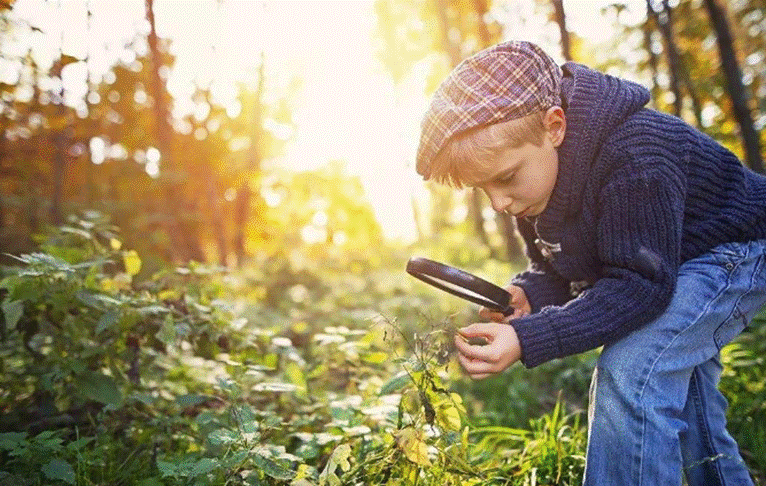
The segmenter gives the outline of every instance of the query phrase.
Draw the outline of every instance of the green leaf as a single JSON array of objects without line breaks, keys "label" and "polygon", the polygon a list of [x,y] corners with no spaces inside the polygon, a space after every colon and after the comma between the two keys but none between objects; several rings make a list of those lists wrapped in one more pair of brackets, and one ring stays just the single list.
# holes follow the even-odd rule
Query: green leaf
[{"label": "green leaf", "polygon": [[195,463],[191,471],[191,476],[194,477],[204,475],[216,469],[219,465],[218,461],[214,460],[210,458],[202,458]]},{"label": "green leaf", "polygon": [[406,371],[402,371],[395,376],[380,389],[379,395],[385,395],[390,394],[402,388],[410,383],[411,379],[409,375]]},{"label": "green leaf", "polygon": [[70,464],[60,459],[53,459],[42,467],[42,472],[48,479],[55,480],[61,480],[70,484],[75,484],[75,472]]},{"label": "green leaf", "polygon": [[95,440],[95,437],[83,437],[67,444],[66,448],[70,451],[77,451],[91,442]]},{"label": "green leaf", "polygon": [[349,444],[344,443],[336,447],[322,472],[319,477],[320,484],[325,484],[329,482],[331,484],[341,484],[338,476],[334,473],[339,466],[342,471],[346,472],[351,469],[350,458],[352,450]]},{"label": "green leaf", "polygon": [[177,338],[176,329],[171,315],[167,314],[162,326],[155,336],[158,340],[167,345],[174,343]]},{"label": "green leaf", "polygon": [[235,432],[228,429],[221,428],[213,431],[208,436],[208,440],[211,445],[215,446],[224,445],[228,445],[233,443],[237,441],[238,436]]},{"label": "green leaf", "polygon": [[100,317],[95,329],[95,334],[99,334],[105,330],[113,328],[119,321],[120,317],[119,313],[111,311],[105,313]]},{"label": "green leaf", "polygon": [[92,372],[87,372],[77,376],[79,388],[84,396],[93,400],[109,405],[119,405],[122,401],[121,393],[112,377],[100,373]]},{"label": "green leaf", "polygon": [[7,301],[2,303],[2,311],[5,318],[6,329],[14,329],[23,314],[24,306],[24,301]]},{"label": "green leaf", "polygon": [[184,407],[192,407],[204,403],[208,398],[204,395],[187,394],[176,397],[176,402],[179,406]]},{"label": "green leaf", "polygon": [[163,477],[169,477],[167,476],[176,477],[177,475],[177,468],[176,464],[167,461],[157,460],[157,467]]},{"label": "green leaf", "polygon": [[122,302],[106,295],[84,291],[82,291],[77,293],[77,298],[82,302],[88,306],[100,310],[105,308],[105,306],[121,306]]},{"label": "green leaf", "polygon": [[256,453],[253,457],[253,462],[268,476],[278,480],[291,480],[295,475],[295,473],[290,466],[289,462],[281,460],[277,461],[256,450]]},{"label": "green leaf", "polygon": [[91,240],[93,238],[91,234],[87,231],[81,229],[68,226],[60,226],[59,229],[61,232],[73,234],[81,237],[87,240]]},{"label": "green leaf", "polygon": [[151,306],[146,306],[136,309],[136,311],[143,315],[165,313],[170,312],[170,308],[160,305],[149,305]]},{"label": "green leaf", "polygon": [[12,450],[26,443],[26,433],[22,432],[8,432],[6,433],[0,433],[0,450]]},{"label": "green leaf", "polygon": [[308,387],[305,375],[302,369],[296,362],[291,362],[286,365],[285,374],[289,381],[294,385],[304,394],[307,392],[307,387]]}]

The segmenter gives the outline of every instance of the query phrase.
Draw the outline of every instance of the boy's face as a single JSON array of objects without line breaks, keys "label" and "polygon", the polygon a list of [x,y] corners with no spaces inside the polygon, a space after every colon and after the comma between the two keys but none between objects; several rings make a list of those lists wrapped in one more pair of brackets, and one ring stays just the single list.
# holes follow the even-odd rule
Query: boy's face
[{"label": "boy's face", "polygon": [[516,147],[510,147],[504,150],[493,160],[487,161],[486,167],[476,172],[475,180],[469,181],[467,185],[478,187],[487,194],[495,211],[508,213],[518,217],[540,215],[546,207],[555,185],[558,173],[558,155],[557,148],[563,140],[566,125],[563,110],[558,107],[552,107],[544,116],[545,133],[543,143],[539,146],[529,143]]}]

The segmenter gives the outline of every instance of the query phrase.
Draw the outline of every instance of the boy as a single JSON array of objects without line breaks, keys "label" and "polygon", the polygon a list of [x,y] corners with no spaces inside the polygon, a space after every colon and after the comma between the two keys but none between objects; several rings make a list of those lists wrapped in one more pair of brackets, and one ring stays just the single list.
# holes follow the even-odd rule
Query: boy
[{"label": "boy", "polygon": [[570,62],[559,68],[538,46],[524,42],[506,42],[483,51],[462,62],[439,87],[423,121],[416,168],[423,177],[456,186],[480,187],[488,196],[495,210],[514,214],[530,260],[529,269],[515,277],[508,288],[516,312],[502,323],[502,317],[483,309],[480,315],[495,322],[474,323],[460,330],[462,337],[484,337],[490,344],[478,347],[456,337],[460,364],[472,378],[483,378],[500,372],[520,359],[529,369],[550,360],[604,346],[592,378],[589,409],[589,439],[584,483],[588,485],[681,485],[683,471],[690,486],[753,484],[735,443],[724,427],[726,402],[716,387],[721,373],[719,349],[739,333],[766,302],[766,178],[746,169],[732,153],[679,119],[645,108],[650,96],[645,87]]}]

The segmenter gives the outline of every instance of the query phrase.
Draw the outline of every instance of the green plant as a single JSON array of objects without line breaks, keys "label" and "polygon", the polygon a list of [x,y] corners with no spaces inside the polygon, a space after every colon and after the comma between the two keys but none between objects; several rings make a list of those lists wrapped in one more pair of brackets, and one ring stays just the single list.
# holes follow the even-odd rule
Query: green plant
[{"label": "green plant", "polygon": [[741,453],[758,484],[766,484],[766,426],[766,402],[762,399],[766,388],[766,308],[751,323],[748,329],[722,350],[721,359],[724,368],[719,388],[730,403],[727,415],[728,428],[739,444]]}]

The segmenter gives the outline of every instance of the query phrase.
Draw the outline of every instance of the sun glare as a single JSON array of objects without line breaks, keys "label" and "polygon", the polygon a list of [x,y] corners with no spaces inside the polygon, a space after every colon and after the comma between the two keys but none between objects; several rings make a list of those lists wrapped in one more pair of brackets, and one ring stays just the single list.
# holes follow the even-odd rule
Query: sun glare
[{"label": "sun glare", "polygon": [[[374,54],[375,10],[373,1],[271,1],[261,2],[237,0],[204,1],[154,0],[157,35],[171,40],[171,53],[175,58],[172,72],[168,73],[167,86],[174,99],[175,128],[203,140],[216,126],[193,127],[180,119],[190,114],[199,122],[205,119],[212,106],[192,98],[198,86],[210,89],[212,102],[223,107],[229,117],[236,117],[244,110],[238,97],[240,85],[254,92],[258,85],[259,66],[263,60],[267,87],[264,98],[268,104],[288,92],[295,128],[268,119],[263,127],[279,139],[289,140],[286,150],[278,159],[267,161],[268,166],[310,171],[336,160],[344,164],[348,173],[359,177],[385,235],[407,241],[415,237],[413,202],[425,193],[413,168],[420,120],[427,103],[426,81],[431,74],[425,62],[411,70],[408,76],[396,86]],[[27,36],[19,36],[4,50],[23,53],[31,50],[37,64],[47,70],[62,52],[81,61],[66,66],[61,75],[67,103],[76,108],[81,116],[87,112],[87,101],[93,102],[86,83],[115,82],[109,67],[119,62],[139,68],[137,57],[149,51],[144,36],[149,31],[144,0],[105,1],[75,0],[52,2],[41,0],[16,0],[12,14],[46,33],[34,32]],[[596,38],[608,29],[593,29],[593,19],[607,0],[566,0],[569,22],[582,35]],[[556,42],[556,34],[546,19],[535,19],[527,2],[512,1],[501,11],[511,15],[515,10],[524,11],[526,20],[514,30],[515,36],[538,36],[537,42]],[[0,81],[13,84],[20,68],[5,62],[0,65]],[[145,170],[155,178],[162,164],[146,155]],[[150,94],[143,90],[135,91],[134,102],[145,105]],[[640,9],[626,9],[621,20],[629,23]],[[231,151],[243,149],[242,141],[233,138],[229,143]],[[297,78],[301,89],[290,91]]]}]

